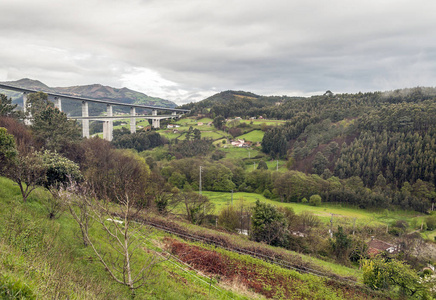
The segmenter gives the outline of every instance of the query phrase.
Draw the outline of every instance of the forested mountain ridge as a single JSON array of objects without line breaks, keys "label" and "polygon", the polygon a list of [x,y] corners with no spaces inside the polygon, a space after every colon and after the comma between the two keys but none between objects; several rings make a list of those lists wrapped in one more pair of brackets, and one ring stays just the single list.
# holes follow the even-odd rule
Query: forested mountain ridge
[{"label": "forested mountain ridge", "polygon": [[180,108],[190,109],[193,115],[200,114],[220,115],[226,118],[236,116],[253,116],[258,115],[266,108],[280,105],[283,101],[297,99],[303,99],[299,97],[275,96],[262,96],[243,91],[230,91],[221,92],[195,103],[185,104]]},{"label": "forested mountain ridge", "polygon": [[[62,94],[70,96],[84,97],[87,98],[110,100],[117,102],[151,105],[166,107],[176,107],[175,103],[171,101],[155,97],[149,96],[143,93],[134,91],[127,88],[115,88],[108,86],[104,86],[100,84],[96,84],[80,86],[64,87],[50,87],[39,81],[26,78],[15,81],[3,82],[1,83],[25,88],[41,90],[45,92],[49,92]],[[8,91],[2,91],[13,98],[22,97],[19,93],[11,93]]]}]

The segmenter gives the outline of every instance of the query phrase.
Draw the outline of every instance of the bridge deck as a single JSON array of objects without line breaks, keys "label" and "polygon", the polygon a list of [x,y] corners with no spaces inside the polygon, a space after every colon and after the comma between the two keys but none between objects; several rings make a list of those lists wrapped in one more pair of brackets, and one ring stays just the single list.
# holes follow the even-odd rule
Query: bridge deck
[{"label": "bridge deck", "polygon": [[96,103],[107,104],[117,106],[125,106],[129,107],[142,108],[156,110],[160,110],[180,112],[189,112],[190,110],[162,107],[153,106],[145,105],[132,104],[122,103],[111,101],[80,97],[76,97],[67,95],[48,92],[40,90],[41,91],[30,89],[17,87],[0,83],[0,89],[10,90],[20,92],[32,93],[43,92],[47,94],[52,97],[57,97],[63,99],[78,101],[84,101]]}]

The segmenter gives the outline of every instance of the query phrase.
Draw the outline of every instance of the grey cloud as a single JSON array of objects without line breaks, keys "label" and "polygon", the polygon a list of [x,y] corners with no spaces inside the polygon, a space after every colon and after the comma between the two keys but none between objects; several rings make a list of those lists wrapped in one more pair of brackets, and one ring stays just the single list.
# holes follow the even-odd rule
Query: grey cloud
[{"label": "grey cloud", "polygon": [[238,0],[205,1],[201,0],[174,1],[170,0],[148,1],[133,0],[125,1],[82,0],[76,1],[24,0],[0,1],[0,11],[4,12],[0,25],[0,72],[1,80],[14,80],[23,77],[33,77],[53,86],[99,83],[120,87],[123,77],[137,67],[156,71],[165,79],[178,85],[162,88],[162,93],[182,102],[198,99],[213,92],[231,89],[243,89],[262,94],[293,93],[307,94],[328,89],[351,92],[408,87],[419,85],[432,85],[436,78],[435,56],[436,42],[432,32],[436,24],[434,14],[436,3],[430,0],[402,1],[387,0],[351,1],[347,0],[317,1],[282,1]]}]

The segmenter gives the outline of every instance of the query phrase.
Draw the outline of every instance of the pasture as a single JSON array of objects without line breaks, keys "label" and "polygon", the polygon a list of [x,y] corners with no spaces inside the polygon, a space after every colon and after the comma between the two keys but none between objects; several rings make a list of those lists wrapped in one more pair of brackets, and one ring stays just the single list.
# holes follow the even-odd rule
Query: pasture
[{"label": "pasture", "polygon": [[[312,206],[308,204],[298,203],[285,203],[268,199],[262,195],[254,193],[233,192],[233,205],[240,205],[241,202],[246,206],[252,206],[258,200],[280,207],[285,207],[292,208],[295,213],[299,214],[305,211],[311,212],[320,218],[324,223],[329,223],[333,215],[334,222],[344,224],[352,225],[356,219],[356,225],[376,225],[374,226],[388,225],[396,221],[401,220],[407,221],[412,228],[419,225],[425,217],[425,215],[413,211],[395,210],[397,211],[381,210],[374,210],[362,209],[341,204],[327,203],[323,203],[319,206]],[[215,212],[218,213],[224,208],[231,204],[232,192],[217,192],[203,191],[203,195],[207,196],[215,204],[216,210]],[[436,231],[432,232],[427,231],[426,233],[430,238],[436,235]]]}]

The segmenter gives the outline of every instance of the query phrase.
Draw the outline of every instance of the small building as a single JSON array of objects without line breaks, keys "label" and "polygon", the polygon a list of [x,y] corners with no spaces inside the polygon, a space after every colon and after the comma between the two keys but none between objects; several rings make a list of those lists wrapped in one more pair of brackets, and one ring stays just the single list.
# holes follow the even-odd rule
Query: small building
[{"label": "small building", "polygon": [[379,240],[372,237],[370,242],[368,244],[368,253],[370,256],[374,256],[385,251],[392,254],[397,253],[398,253],[399,249],[399,247],[397,246],[384,241]]},{"label": "small building", "polygon": [[168,124],[167,127],[169,129],[173,128],[177,128],[181,126],[180,125],[172,124]]},{"label": "small building", "polygon": [[231,141],[231,145],[235,147],[247,147],[251,146],[251,142],[245,142],[244,140],[240,139],[236,140]]}]

